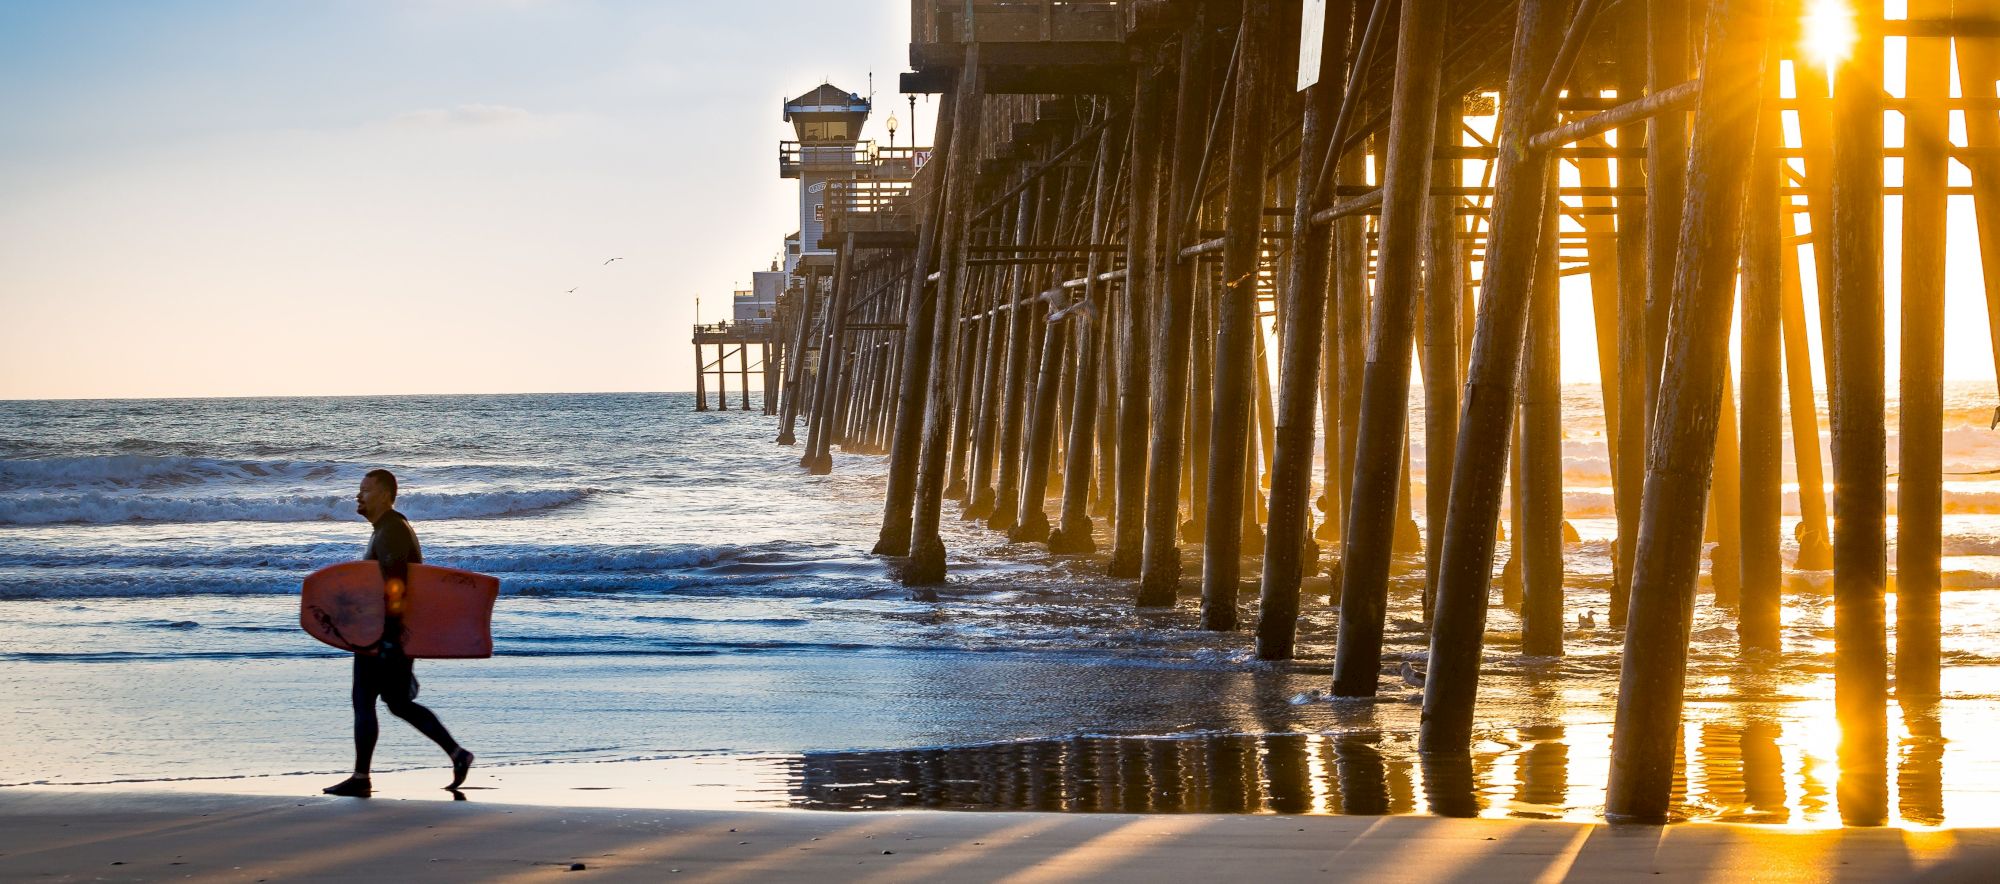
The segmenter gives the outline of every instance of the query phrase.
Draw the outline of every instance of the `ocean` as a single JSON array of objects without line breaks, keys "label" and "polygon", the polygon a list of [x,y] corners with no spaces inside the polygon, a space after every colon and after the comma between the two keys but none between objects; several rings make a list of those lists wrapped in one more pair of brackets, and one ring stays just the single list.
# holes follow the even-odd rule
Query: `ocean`
[{"label": "ocean", "polygon": [[[0,402],[0,746],[0,787],[242,788],[288,774],[340,775],[350,759],[346,658],[297,628],[298,582],[314,568],[359,557],[369,535],[351,500],[363,472],[392,468],[428,561],[501,577],[492,660],[422,662],[423,698],[482,760],[480,772],[535,769],[543,782],[587,763],[735,765],[748,772],[744,794],[787,807],[960,807],[1173,811],[1437,813],[1591,819],[1601,812],[1621,636],[1604,627],[1612,514],[1595,388],[1566,390],[1565,501],[1583,540],[1567,550],[1570,614],[1593,610],[1600,626],[1572,631],[1562,659],[1522,658],[1517,619],[1495,600],[1472,767],[1432,771],[1414,753],[1418,693],[1391,670],[1426,653],[1417,608],[1420,559],[1406,559],[1394,583],[1382,697],[1370,703],[1326,699],[1335,629],[1324,580],[1309,583],[1298,661],[1256,662],[1249,634],[1199,631],[1190,585],[1178,610],[1135,612],[1131,583],[1105,578],[1098,560],[1055,556],[950,517],[944,521],[953,577],[934,603],[914,600],[870,549],[880,519],[883,459],[837,453],[831,476],[807,476],[760,412],[694,412],[691,394],[636,394]],[[1695,623],[1685,733],[1687,776],[1675,799],[1682,818],[1835,825],[1830,601],[1824,572],[1789,579],[1782,659],[1740,660],[1730,613],[1702,605]],[[1980,473],[2000,465],[1988,386],[1953,385],[1948,394],[1947,489],[1944,700],[1933,709],[1892,712],[1891,817],[1907,826],[2000,824],[2000,748],[1976,738],[2000,707],[2000,482]],[[435,748],[386,716],[377,769],[435,767]],[[672,786],[619,794],[637,804],[673,804]],[[1412,450],[1421,483],[1421,429]]]}]

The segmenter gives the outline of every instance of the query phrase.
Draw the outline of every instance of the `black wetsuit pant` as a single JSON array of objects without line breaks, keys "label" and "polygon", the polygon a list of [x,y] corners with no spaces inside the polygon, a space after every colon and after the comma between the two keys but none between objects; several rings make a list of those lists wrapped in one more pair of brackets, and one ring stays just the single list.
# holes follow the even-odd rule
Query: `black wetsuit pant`
[{"label": "black wetsuit pant", "polygon": [[355,742],[358,772],[368,772],[379,733],[376,703],[378,697],[387,705],[391,713],[409,723],[451,755],[461,748],[445,727],[430,710],[414,701],[417,690],[412,659],[392,649],[376,655],[356,654],[354,659],[352,697],[355,720]]}]

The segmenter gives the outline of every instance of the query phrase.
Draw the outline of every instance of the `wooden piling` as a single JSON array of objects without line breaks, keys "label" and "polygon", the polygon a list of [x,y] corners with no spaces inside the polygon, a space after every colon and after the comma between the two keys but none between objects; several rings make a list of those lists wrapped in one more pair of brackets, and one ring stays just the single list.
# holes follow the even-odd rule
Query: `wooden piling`
[{"label": "wooden piling", "polygon": [[[1089,506],[1093,480],[1093,441],[1099,422],[1099,386],[1101,330],[1105,307],[1099,277],[1102,258],[1094,252],[1087,258],[1082,307],[1073,319],[1076,344],[1073,402],[1066,438],[1064,484],[1059,526],[1048,536],[1048,549],[1055,553],[1081,554],[1095,551],[1094,525]],[[1091,188],[1090,240],[1102,243],[1109,228],[1117,148],[1123,141],[1123,133],[1115,122],[1100,132]]]},{"label": "wooden piling", "polygon": [[1522,579],[1522,654],[1533,657],[1562,656],[1564,631],[1562,522],[1563,516],[1560,356],[1560,286],[1558,257],[1560,202],[1551,188],[1542,218],[1542,237],[1530,296],[1520,418],[1523,510],[1514,548]]},{"label": "wooden piling", "polygon": [[1511,61],[1499,126],[1494,195],[1488,227],[1490,232],[1477,311],[1477,326],[1460,415],[1457,451],[1482,451],[1482,456],[1458,456],[1451,475],[1451,503],[1444,534],[1419,745],[1424,752],[1463,751],[1470,746],[1495,544],[1495,529],[1507,472],[1506,461],[1526,319],[1527,297],[1535,267],[1552,156],[1528,149],[1528,140],[1553,122],[1553,109],[1543,113],[1533,99],[1547,79],[1562,36],[1566,4],[1552,0],[1520,0]]},{"label": "wooden piling", "polygon": [[[1462,379],[1459,338],[1465,274],[1459,243],[1462,225],[1456,213],[1460,197],[1441,195],[1432,197],[1428,208],[1424,290],[1423,356],[1426,518],[1425,545],[1426,569],[1422,621],[1431,622],[1445,521],[1449,503],[1449,479],[1454,459],[1457,428],[1458,392]],[[1441,146],[1458,145],[1463,115],[1462,103],[1453,95],[1440,99],[1436,136]],[[1433,175],[1434,183],[1459,184],[1460,161],[1449,157],[1437,159]]]},{"label": "wooden piling", "polygon": [[[1783,127],[1769,86],[1762,96],[1767,105],[1757,116],[1744,211],[1741,268],[1741,419],[1739,423],[1741,459],[1740,522],[1743,542],[1740,559],[1741,607],[1737,623],[1741,650],[1775,652],[1781,650],[1782,558],[1783,367],[1781,305],[1784,235],[1791,218],[1783,210],[1779,190],[1782,174],[1777,148],[1783,147]],[[1767,71],[1775,68],[1775,59],[1767,58]]]},{"label": "wooden piling", "polygon": [[[1646,167],[1648,190],[1646,236],[1647,245],[1646,328],[1646,401],[1648,414],[1656,414],[1667,324],[1686,187],[1686,158],[1689,147],[1687,115],[1679,110],[1652,115],[1648,120]],[[1689,80],[1691,50],[1690,5],[1693,0],[1646,0],[1648,38],[1644,46],[1647,53],[1649,92],[1657,93]]]},{"label": "wooden piling", "polygon": [[1151,306],[1156,297],[1161,257],[1156,235],[1162,190],[1168,107],[1164,72],[1148,62],[1137,65],[1130,140],[1131,152],[1128,182],[1126,282],[1117,317],[1119,332],[1118,439],[1111,553],[1106,572],[1115,577],[1139,577],[1142,558],[1150,414]]},{"label": "wooden piling", "polygon": [[848,305],[855,287],[854,272],[855,249],[853,236],[844,236],[839,247],[832,295],[824,324],[826,332],[822,340],[820,366],[816,380],[812,411],[808,424],[807,449],[800,463],[812,474],[821,475],[830,472],[829,436],[841,374]]},{"label": "wooden piling", "polygon": [[800,291],[797,296],[799,308],[795,315],[796,326],[790,351],[792,356],[789,368],[791,373],[785,384],[785,395],[781,403],[780,430],[776,443],[789,446],[796,443],[795,423],[801,405],[800,399],[807,375],[808,344],[817,298],[817,275],[809,270],[804,276]]},{"label": "wooden piling", "polygon": [[[1281,660],[1293,657],[1305,560],[1314,446],[1314,417],[1329,293],[1327,284],[1332,234],[1330,225],[1313,225],[1310,216],[1322,198],[1323,165],[1342,97],[1341,80],[1323,68],[1320,82],[1305,91],[1293,196],[1290,254],[1276,312],[1281,326],[1280,379],[1276,406],[1268,520],[1260,593],[1257,653],[1260,659]],[[1323,67],[1346,54],[1346,34],[1329,9],[1318,55]]]},{"label": "wooden piling", "polygon": [[[1898,700],[1934,698],[1939,694],[1942,497],[1943,398],[1949,123],[1949,39],[1941,36],[1914,35],[1908,38],[1903,173],[1901,276],[1901,356],[1898,447],[1895,687]],[[1911,0],[1908,9],[1910,19],[1948,19],[1952,10],[1952,0]]]},{"label": "wooden piling", "polygon": [[1652,427],[1627,626],[1606,809],[1611,820],[1664,823],[1670,804],[1680,726],[1692,592],[1700,571],[1704,515],[1729,339],[1714,330],[1726,327],[1733,305],[1742,202],[1749,166],[1741,159],[1743,133],[1756,131],[1772,0],[1716,0],[1708,9],[1702,79],[1689,146],[1684,209],[1656,418]]},{"label": "wooden piling", "polygon": [[[1014,267],[1006,299],[1012,306],[1005,314],[1005,330],[1009,342],[1003,386],[999,388],[1002,403],[996,453],[999,460],[999,476],[994,499],[986,522],[991,530],[1010,531],[1016,524],[1019,508],[1021,453],[1023,430],[1031,356],[1042,334],[1032,320],[1045,314],[1041,302],[1029,302],[1037,293],[1035,268],[1023,265]],[[1021,192],[1017,244],[1039,241],[1036,233],[1046,234],[1052,229],[1049,220],[1054,212],[1044,211],[1041,191],[1049,185],[1046,176]]]},{"label": "wooden piling", "polygon": [[[1619,299],[1617,334],[1619,358],[1617,435],[1611,442],[1619,452],[1613,460],[1614,503],[1617,526],[1613,547],[1613,584],[1608,606],[1609,626],[1620,629],[1626,622],[1633,554],[1636,542],[1652,401],[1647,372],[1649,364],[1646,311],[1649,201],[1645,195],[1647,162],[1620,157],[1616,165],[1616,183],[1622,191],[1640,191],[1639,195],[1623,195],[1616,200],[1618,289]],[[1647,59],[1644,51],[1618,53],[1613,66],[1620,101],[1638,98],[1647,82]],[[1624,46],[1646,46],[1648,27],[1644,5],[1626,2],[1612,11],[1616,39]],[[1620,149],[1644,148],[1649,124],[1639,120],[1617,128],[1616,137]]]},{"label": "wooden piling", "polygon": [[[965,267],[964,243],[974,178],[971,170],[980,136],[982,101],[978,42],[967,43],[956,86],[953,152],[945,184],[944,226],[940,250],[940,277],[937,288],[936,332],[931,365],[941,368],[951,364],[958,337],[954,332]],[[950,374],[941,370],[933,370],[927,395],[913,517],[911,554],[901,577],[906,586],[943,583],[946,574],[945,549],[939,532],[948,440],[951,431]]]},{"label": "wooden piling", "polygon": [[1275,12],[1261,3],[1244,3],[1238,37],[1241,42],[1231,120],[1224,231],[1223,287],[1218,307],[1209,438],[1208,510],[1203,561],[1202,628],[1231,631],[1237,627],[1242,523],[1252,399],[1257,276],[1265,180],[1268,121],[1264,103],[1269,64],[1266,50],[1269,22]]},{"label": "wooden piling", "polygon": [[[891,436],[883,522],[874,551],[876,555],[903,556],[909,553],[912,510],[924,410],[919,404],[927,393],[932,374],[947,374],[950,366],[933,363],[934,337],[939,331],[936,295],[927,278],[939,252],[939,237],[946,224],[945,183],[950,173],[956,93],[951,91],[942,98],[933,143],[933,158],[927,177],[916,253],[909,268],[904,305],[905,330],[897,398],[899,403]],[[942,333],[953,334],[948,326]]]},{"label": "wooden piling", "polygon": [[1879,825],[1886,819],[1886,709],[1888,672],[1884,597],[1886,582],[1887,512],[1884,411],[1883,248],[1883,64],[1881,0],[1853,1],[1859,40],[1834,75],[1829,247],[1832,276],[1829,362],[1837,364],[1830,401],[1834,470],[1835,704],[1841,727],[1840,811],[1849,825]]},{"label": "wooden piling", "polygon": [[696,412],[703,412],[708,411],[706,395],[705,366],[702,344],[694,343],[695,357],[696,391]]},{"label": "wooden piling", "polygon": [[[1137,605],[1141,607],[1172,607],[1178,600],[1181,565],[1178,543],[1180,530],[1180,483],[1183,473],[1188,404],[1190,340],[1199,261],[1180,261],[1177,256],[1166,261],[1160,287],[1161,301],[1153,326],[1150,390],[1152,423]],[[1199,198],[1194,187],[1204,149],[1203,111],[1209,103],[1210,42],[1205,14],[1198,11],[1193,25],[1182,31],[1175,98],[1171,168],[1168,174],[1166,213],[1158,238],[1171,250],[1184,237],[1181,223]]]},{"label": "wooden piling", "polygon": [[1419,268],[1425,237],[1425,215],[1433,169],[1447,4],[1441,0],[1406,0],[1401,13],[1387,150],[1381,188],[1383,195],[1375,290],[1366,365],[1363,372],[1356,456],[1341,555],[1340,619],[1332,693],[1339,696],[1371,696],[1376,692],[1387,606],[1389,567],[1403,513],[1399,512],[1399,495],[1404,474],[1411,362],[1416,310],[1422,295]]},{"label": "wooden piling", "polygon": [[[1001,281],[1011,276],[1005,271],[986,267],[985,299],[981,313],[982,341],[978,371],[972,387],[977,417],[970,431],[967,491],[960,517],[964,520],[983,519],[991,513],[995,499],[994,474],[998,459],[996,448],[999,438],[1006,387],[1003,374],[1009,365],[1012,311],[1003,311],[1000,306],[1012,300],[1013,291]],[[1029,241],[1028,221],[1030,202],[1024,190],[1017,206],[1009,213],[1004,226],[1017,246]]]},{"label": "wooden piling", "polygon": [[1794,566],[1800,570],[1826,570],[1832,567],[1829,521],[1819,430],[1818,407],[1814,392],[1801,280],[1802,267],[1797,248],[1788,245],[1782,258],[1780,270],[1780,310],[1786,366],[1785,373],[1801,517],[1795,529],[1798,551]]}]

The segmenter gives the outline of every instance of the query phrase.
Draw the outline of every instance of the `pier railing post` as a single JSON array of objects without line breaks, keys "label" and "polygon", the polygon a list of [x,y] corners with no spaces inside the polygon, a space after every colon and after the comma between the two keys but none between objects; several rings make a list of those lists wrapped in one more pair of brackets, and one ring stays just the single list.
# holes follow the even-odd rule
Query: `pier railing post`
[{"label": "pier railing post", "polygon": [[1387,151],[1383,166],[1382,207],[1369,345],[1362,381],[1362,399],[1352,486],[1341,553],[1340,617],[1333,690],[1338,696],[1372,696],[1376,691],[1387,605],[1389,569],[1401,516],[1399,501],[1404,474],[1411,362],[1417,306],[1422,294],[1420,268],[1437,126],[1446,5],[1440,0],[1404,0],[1398,43]]},{"label": "pier railing post", "polygon": [[1656,419],[1652,427],[1614,734],[1606,815],[1613,820],[1663,822],[1668,812],[1679,740],[1693,591],[1700,571],[1705,503],[1714,456],[1729,341],[1726,330],[1734,302],[1743,201],[1749,166],[1742,159],[1743,133],[1754,132],[1762,94],[1772,0],[1715,0],[1708,10],[1701,79],[1687,161],[1685,199]]}]

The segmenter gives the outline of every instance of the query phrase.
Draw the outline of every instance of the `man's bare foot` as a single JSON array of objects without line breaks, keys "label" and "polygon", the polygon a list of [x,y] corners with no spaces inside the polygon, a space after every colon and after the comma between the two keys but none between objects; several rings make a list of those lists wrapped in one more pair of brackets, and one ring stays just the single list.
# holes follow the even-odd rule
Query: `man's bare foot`
[{"label": "man's bare foot", "polygon": [[333,786],[327,787],[321,791],[325,794],[346,797],[369,797],[372,793],[372,787],[370,779],[365,776],[353,776]]},{"label": "man's bare foot", "polygon": [[464,782],[475,757],[470,751],[460,748],[451,756],[453,768],[453,779],[446,789],[456,791]]}]

